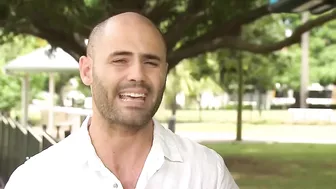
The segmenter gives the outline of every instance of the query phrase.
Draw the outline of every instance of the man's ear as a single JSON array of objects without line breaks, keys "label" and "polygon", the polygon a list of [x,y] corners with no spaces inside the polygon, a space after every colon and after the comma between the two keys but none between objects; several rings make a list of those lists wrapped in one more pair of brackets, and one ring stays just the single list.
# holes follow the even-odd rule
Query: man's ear
[{"label": "man's ear", "polygon": [[169,72],[169,64],[170,63],[166,62],[165,68],[166,76]]},{"label": "man's ear", "polygon": [[79,60],[79,66],[80,76],[82,81],[85,85],[89,86],[91,85],[93,80],[92,78],[93,60],[89,57],[85,56],[81,56]]}]

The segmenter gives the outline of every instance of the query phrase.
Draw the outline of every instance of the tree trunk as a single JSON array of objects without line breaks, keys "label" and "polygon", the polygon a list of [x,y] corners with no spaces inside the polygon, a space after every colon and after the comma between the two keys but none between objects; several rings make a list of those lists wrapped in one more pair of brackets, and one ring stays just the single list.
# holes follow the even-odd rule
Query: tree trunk
[{"label": "tree trunk", "polygon": [[258,89],[258,106],[259,118],[261,118],[262,114],[262,108],[264,105],[262,97],[262,90]]},{"label": "tree trunk", "polygon": [[199,122],[202,122],[202,112],[201,99],[201,94],[198,100],[197,98],[199,109]]},{"label": "tree trunk", "polygon": [[239,57],[238,59],[238,98],[237,115],[237,126],[236,141],[241,141],[242,139],[242,121],[243,101],[243,74],[242,61]]},{"label": "tree trunk", "polygon": [[174,133],[175,133],[176,121],[176,113],[177,109],[176,98],[176,94],[174,94],[174,98],[172,100],[171,106],[172,114],[168,122],[168,126],[169,130],[170,130]]}]

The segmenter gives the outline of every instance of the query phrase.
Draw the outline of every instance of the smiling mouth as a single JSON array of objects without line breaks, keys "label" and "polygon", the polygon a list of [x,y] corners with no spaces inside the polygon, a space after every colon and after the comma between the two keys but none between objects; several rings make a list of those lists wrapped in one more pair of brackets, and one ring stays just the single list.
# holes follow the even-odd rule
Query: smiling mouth
[{"label": "smiling mouth", "polygon": [[119,94],[119,98],[123,101],[128,101],[133,102],[131,101],[138,102],[144,102],[146,98],[146,94],[142,93],[138,93],[124,92],[126,93],[121,93]]}]

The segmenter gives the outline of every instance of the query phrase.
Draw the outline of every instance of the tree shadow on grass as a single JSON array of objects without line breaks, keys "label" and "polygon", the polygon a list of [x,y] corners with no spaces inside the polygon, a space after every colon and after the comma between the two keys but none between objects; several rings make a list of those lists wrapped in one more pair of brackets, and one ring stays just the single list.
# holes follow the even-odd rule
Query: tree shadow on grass
[{"label": "tree shadow on grass", "polygon": [[228,156],[224,157],[224,161],[238,184],[240,185],[242,189],[246,188],[248,189],[267,188],[271,189],[276,188],[304,188],[306,189],[323,187],[324,188],[336,188],[336,162],[320,161],[310,160],[310,157],[307,157],[307,160],[297,160],[299,159],[292,160],[268,157],[269,158],[247,157],[243,157],[238,155],[236,156]]}]

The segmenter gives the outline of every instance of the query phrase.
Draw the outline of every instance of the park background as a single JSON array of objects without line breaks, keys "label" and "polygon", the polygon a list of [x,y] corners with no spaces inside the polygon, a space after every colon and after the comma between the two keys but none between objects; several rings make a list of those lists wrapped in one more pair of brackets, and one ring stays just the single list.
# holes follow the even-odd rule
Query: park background
[{"label": "park background", "polygon": [[60,141],[79,127],[80,123],[90,111],[90,89],[81,83],[78,72],[78,57],[84,54],[88,35],[95,23],[107,17],[127,10],[141,12],[150,18],[164,34],[168,49],[169,74],[162,104],[155,116],[167,128],[182,136],[208,146],[220,153],[241,189],[257,189],[268,188],[272,189],[293,188],[297,189],[336,188],[336,95],[336,20],[335,1],[291,0],[268,1],[264,0],[237,1],[233,0],[206,0],[202,1],[186,0],[170,0],[104,1],[96,0],[47,2],[39,0],[19,2],[4,0],[0,2],[0,105],[0,176],[5,183],[13,170],[28,157]]}]

